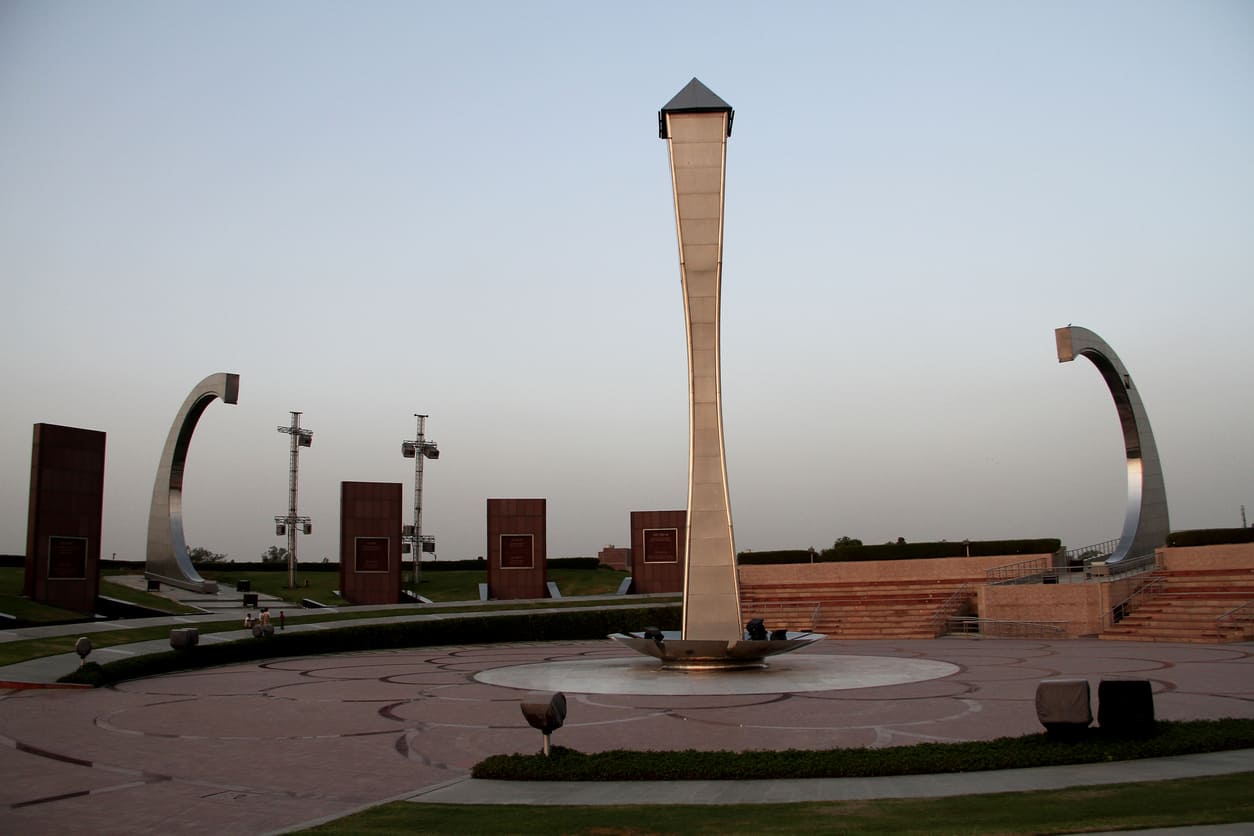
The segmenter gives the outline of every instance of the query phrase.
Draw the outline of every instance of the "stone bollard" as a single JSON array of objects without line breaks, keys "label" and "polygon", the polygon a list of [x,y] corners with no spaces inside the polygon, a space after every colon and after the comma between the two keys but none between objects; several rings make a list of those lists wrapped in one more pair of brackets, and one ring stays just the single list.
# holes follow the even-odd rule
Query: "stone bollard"
[{"label": "stone bollard", "polygon": [[175,628],[171,630],[169,639],[171,647],[176,650],[184,650],[196,647],[198,644],[199,633],[198,628]]},{"label": "stone bollard", "polygon": [[1104,730],[1121,734],[1145,734],[1153,730],[1155,723],[1155,714],[1152,687],[1148,680],[1101,680],[1098,689],[1098,724]]},{"label": "stone bollard", "polygon": [[1075,734],[1089,727],[1093,720],[1090,702],[1090,690],[1088,681],[1084,679],[1047,679],[1039,682],[1036,693],[1035,701],[1038,719],[1050,734]]}]

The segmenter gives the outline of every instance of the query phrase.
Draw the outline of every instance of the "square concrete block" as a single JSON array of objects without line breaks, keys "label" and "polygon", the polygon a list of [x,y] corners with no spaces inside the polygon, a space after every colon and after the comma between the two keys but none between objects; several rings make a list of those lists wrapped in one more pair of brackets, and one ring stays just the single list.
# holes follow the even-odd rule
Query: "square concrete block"
[{"label": "square concrete block", "polygon": [[1155,722],[1152,687],[1148,680],[1130,680],[1101,680],[1098,691],[1098,722],[1102,729],[1126,733],[1142,733],[1151,730]]},{"label": "square concrete block", "polygon": [[1084,679],[1050,679],[1041,681],[1038,685],[1035,700],[1038,719],[1048,731],[1074,731],[1086,728],[1092,723],[1092,713],[1090,703],[1090,690],[1088,681]]}]

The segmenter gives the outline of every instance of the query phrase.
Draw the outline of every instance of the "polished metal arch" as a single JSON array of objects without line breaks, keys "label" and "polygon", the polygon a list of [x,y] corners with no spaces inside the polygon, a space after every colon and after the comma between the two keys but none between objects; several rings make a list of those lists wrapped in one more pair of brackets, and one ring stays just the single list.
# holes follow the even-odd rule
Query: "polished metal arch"
[{"label": "polished metal arch", "polygon": [[1092,331],[1081,327],[1068,326],[1055,330],[1058,362],[1069,362],[1077,356],[1085,356],[1095,365],[1105,381],[1116,405],[1126,449],[1128,491],[1126,512],[1122,533],[1113,554],[1105,560],[1109,563],[1146,554],[1163,545],[1170,531],[1168,509],[1162,468],[1144,405],[1128,371],[1110,346]]},{"label": "polished metal arch", "polygon": [[207,593],[217,592],[217,583],[201,577],[190,562],[184,535],[182,511],[182,492],[186,458],[192,435],[203,412],[212,401],[218,398],[231,405],[238,402],[239,374],[219,373],[208,376],[196,385],[179,410],[166,441],[157,470],[150,511],[147,543],[146,578],[182,588]]}]

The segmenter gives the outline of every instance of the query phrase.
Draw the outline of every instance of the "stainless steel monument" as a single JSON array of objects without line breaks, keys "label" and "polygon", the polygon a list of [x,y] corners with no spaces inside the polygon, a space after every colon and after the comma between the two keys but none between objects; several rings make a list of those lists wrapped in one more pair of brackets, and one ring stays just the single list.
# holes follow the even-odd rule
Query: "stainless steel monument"
[{"label": "stainless steel monument", "polygon": [[663,667],[728,668],[762,666],[764,657],[792,650],[823,638],[816,634],[793,634],[777,640],[744,640],[726,467],[721,404],[720,363],[720,306],[726,147],[734,115],[733,108],[694,78],[659,112],[659,135],[668,142],[673,188],[688,349],[690,417],[690,458],[682,626],[682,634],[645,637],[619,634],[611,638],[663,661]]},{"label": "stainless steel monument", "polygon": [[212,593],[217,592],[217,583],[200,577],[188,556],[183,527],[182,492],[186,459],[192,435],[203,412],[212,401],[218,398],[231,405],[238,402],[239,374],[219,373],[208,376],[197,384],[182,405],[169,432],[157,469],[149,518],[145,575],[148,579],[199,592]]},{"label": "stainless steel monument", "polygon": [[1106,562],[1111,563],[1148,554],[1164,544],[1170,531],[1169,516],[1162,469],[1144,405],[1128,371],[1110,346],[1091,330],[1070,326],[1055,329],[1058,362],[1068,362],[1079,356],[1085,356],[1097,367],[1114,399],[1125,443],[1128,491],[1125,519],[1119,542]]}]

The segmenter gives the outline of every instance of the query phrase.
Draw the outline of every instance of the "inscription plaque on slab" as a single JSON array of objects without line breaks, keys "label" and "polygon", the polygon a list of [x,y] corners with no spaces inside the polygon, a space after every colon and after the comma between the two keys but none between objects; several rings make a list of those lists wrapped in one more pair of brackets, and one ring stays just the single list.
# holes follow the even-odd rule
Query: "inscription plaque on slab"
[{"label": "inscription plaque on slab", "polygon": [[665,529],[647,529],[643,530],[644,546],[644,562],[649,563],[673,563],[678,561],[677,536],[677,529],[673,528]]},{"label": "inscription plaque on slab", "polygon": [[49,536],[48,579],[53,580],[85,580],[87,572],[87,538],[79,537]]},{"label": "inscription plaque on slab", "polygon": [[385,537],[356,537],[354,546],[355,558],[355,571],[361,573],[377,572],[382,573],[389,571],[389,539]]},{"label": "inscription plaque on slab", "polygon": [[501,568],[516,569],[529,569],[534,567],[533,550],[533,535],[527,534],[523,535],[501,535],[501,550],[500,564]]}]

